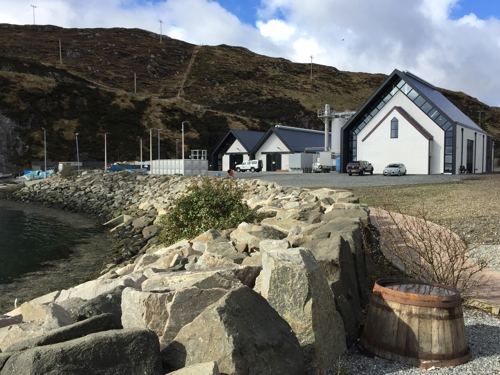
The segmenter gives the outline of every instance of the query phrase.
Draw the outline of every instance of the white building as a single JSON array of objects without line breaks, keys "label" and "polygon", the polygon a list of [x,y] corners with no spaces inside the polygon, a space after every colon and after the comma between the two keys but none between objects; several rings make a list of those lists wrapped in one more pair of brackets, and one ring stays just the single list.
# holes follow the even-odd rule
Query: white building
[{"label": "white building", "polygon": [[410,174],[423,174],[460,173],[461,167],[466,169],[469,173],[479,173],[492,171],[494,146],[491,136],[462,112],[433,86],[411,73],[395,70],[381,86],[342,128],[341,160],[343,172],[347,163],[353,160],[367,160],[375,166],[375,173],[381,172],[385,166],[391,163],[404,163]]},{"label": "white building", "polygon": [[290,155],[308,152],[315,152],[310,149],[322,150],[325,137],[325,133],[321,131],[279,125],[270,128],[266,133],[260,132],[237,130],[231,130],[218,145],[212,155],[212,165],[216,166],[215,170],[227,170],[231,168],[245,160],[257,159],[263,161],[263,171],[267,171],[290,170]]}]

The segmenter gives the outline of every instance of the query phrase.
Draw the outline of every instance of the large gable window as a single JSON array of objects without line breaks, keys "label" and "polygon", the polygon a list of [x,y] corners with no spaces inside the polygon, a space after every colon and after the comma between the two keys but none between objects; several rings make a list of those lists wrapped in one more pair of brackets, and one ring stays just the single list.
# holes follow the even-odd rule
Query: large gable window
[{"label": "large gable window", "polygon": [[391,138],[398,138],[398,124],[399,126],[398,120],[395,116],[391,121]]}]

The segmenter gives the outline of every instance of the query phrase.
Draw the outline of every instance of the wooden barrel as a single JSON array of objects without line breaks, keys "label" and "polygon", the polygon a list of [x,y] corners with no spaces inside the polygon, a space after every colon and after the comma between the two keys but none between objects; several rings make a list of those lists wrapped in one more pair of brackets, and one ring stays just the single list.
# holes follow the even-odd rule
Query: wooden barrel
[{"label": "wooden barrel", "polygon": [[394,279],[381,279],[375,283],[365,324],[361,338],[361,343],[364,348],[381,357],[426,369],[434,366],[439,367],[453,366],[467,362],[470,358],[470,352],[467,341],[460,295],[456,289],[441,285],[416,280]]}]

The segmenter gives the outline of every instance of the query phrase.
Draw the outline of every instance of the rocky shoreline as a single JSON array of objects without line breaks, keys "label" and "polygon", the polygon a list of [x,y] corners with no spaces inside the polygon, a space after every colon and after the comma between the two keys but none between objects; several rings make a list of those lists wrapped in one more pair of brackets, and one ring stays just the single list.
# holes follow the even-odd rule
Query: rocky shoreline
[{"label": "rocky shoreline", "polygon": [[[250,368],[258,374],[321,374],[334,372],[340,355],[355,341],[368,299],[366,276],[371,267],[370,257],[364,252],[361,238],[368,216],[368,209],[346,190],[284,188],[270,182],[255,180],[236,181],[246,191],[245,200],[250,207],[275,214],[258,224],[242,223],[237,228],[221,231],[215,228],[197,237],[165,247],[158,242],[156,220],[195,179],[178,176],[144,176],[125,172],[115,173],[89,172],[73,182],[52,178],[20,190],[10,197],[18,202],[37,202],[46,206],[88,215],[101,224],[114,219],[112,235],[119,245],[114,258],[98,278],[70,288],[55,291],[23,304],[0,319],[0,375],[15,374],[21,364],[30,368],[30,374],[58,371],[93,371],[100,374],[165,374],[173,371],[177,374],[247,374]],[[135,353],[138,344],[143,348],[140,358]],[[90,348],[100,348],[98,353]]]}]

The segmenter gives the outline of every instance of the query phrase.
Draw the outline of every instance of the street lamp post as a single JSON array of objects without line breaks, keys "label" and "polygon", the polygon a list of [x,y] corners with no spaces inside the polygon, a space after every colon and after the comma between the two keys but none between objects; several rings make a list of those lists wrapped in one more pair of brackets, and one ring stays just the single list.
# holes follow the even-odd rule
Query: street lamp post
[{"label": "street lamp post", "polygon": [[46,129],[42,127],[44,134],[44,178],[47,178],[47,166],[46,149]]},{"label": "street lamp post", "polygon": [[107,141],[106,136],[111,133],[106,133],[104,134],[105,148],[105,156],[104,171],[106,171],[107,165]]},{"label": "street lamp post", "polygon": [[156,129],[154,128],[150,128],[150,170],[152,173],[152,131]]},{"label": "street lamp post", "polygon": [[158,160],[160,160],[160,128],[157,128],[158,134]]},{"label": "street lamp post", "polygon": [[189,121],[183,121],[182,124],[182,151],[181,149],[182,157],[183,162],[182,160],[183,176],[185,173],[184,156],[184,125],[185,123],[189,123]]},{"label": "street lamp post", "polygon": [[78,140],[78,134],[80,133],[75,133],[76,141],[77,158],[77,167],[79,173],[80,166],[79,157]]}]

